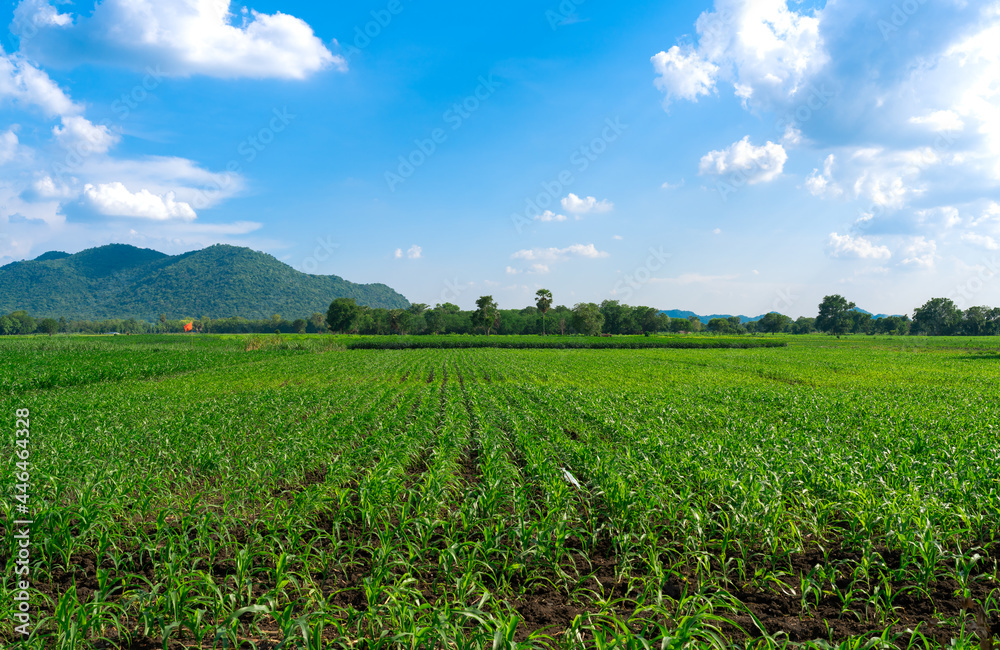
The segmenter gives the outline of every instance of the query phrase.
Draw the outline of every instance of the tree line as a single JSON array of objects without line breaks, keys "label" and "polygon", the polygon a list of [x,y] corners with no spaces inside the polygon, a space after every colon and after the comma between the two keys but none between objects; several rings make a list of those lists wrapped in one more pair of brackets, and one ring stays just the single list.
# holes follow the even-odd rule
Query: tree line
[{"label": "tree line", "polygon": [[960,335],[971,336],[1000,335],[1000,308],[977,306],[962,311],[948,298],[934,298],[914,310],[912,319],[907,315],[876,318],[839,295],[826,296],[820,304],[817,316],[794,319],[774,311],[755,321],[744,322],[738,317],[716,318],[703,325],[697,317],[672,319],[653,307],[625,305],[616,300],[554,306],[551,291],[539,289],[534,305],[519,309],[501,309],[492,296],[480,296],[474,310],[463,310],[448,301],[434,306],[415,302],[406,309],[368,308],[347,297],[333,300],[326,314],[314,313],[307,318],[288,320],[277,314],[268,319],[223,318],[219,319],[201,318],[168,319],[162,313],[157,323],[134,319],[76,320],[45,318],[36,320],[23,310],[0,316],[0,335],[73,333],[92,334],[144,334],[193,332],[227,334],[272,333],[345,333],[367,335],[410,334],[442,334],[529,335],[533,334],[632,335],[707,331],[716,334],[738,335],[764,333],[808,334],[812,333],[884,335]]}]

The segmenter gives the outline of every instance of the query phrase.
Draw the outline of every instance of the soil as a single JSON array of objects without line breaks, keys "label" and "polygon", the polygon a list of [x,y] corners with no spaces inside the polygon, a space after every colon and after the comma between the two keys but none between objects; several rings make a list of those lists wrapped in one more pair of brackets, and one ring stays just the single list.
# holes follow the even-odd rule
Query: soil
[{"label": "soil", "polygon": [[[1000,617],[971,609],[958,583],[951,579],[937,579],[921,590],[914,583],[892,583],[895,611],[886,623],[875,612],[863,610],[867,597],[860,598],[861,606],[843,608],[835,596],[824,594],[804,611],[799,579],[810,574],[817,565],[861,562],[863,554],[838,542],[827,543],[825,551],[816,547],[791,554],[779,562],[765,561],[766,553],[752,554],[744,575],[753,576],[756,570],[781,570],[785,587],[771,583],[765,588],[736,580],[725,589],[751,613],[717,611],[731,622],[720,624],[721,633],[732,642],[746,641],[765,632],[799,642],[820,639],[835,641],[881,633],[889,623],[903,646],[914,629],[936,645],[947,646],[963,624],[984,636],[983,623],[992,635],[1000,635]],[[574,597],[556,586],[562,583],[554,567],[537,564],[508,575],[510,588],[497,590],[495,597],[506,601],[522,618],[516,638],[523,641],[535,631],[558,639],[580,615],[604,611],[649,637],[652,621],[635,616],[637,598],[652,575],[640,562],[629,565],[617,553],[607,530],[600,527],[603,509],[599,500],[589,502],[597,529],[595,540],[566,539],[561,571],[579,577],[581,589],[573,590]],[[140,578],[155,582],[156,549],[136,546],[125,550],[123,563],[117,571],[109,559],[100,559],[91,551],[70,558],[71,570],[53,568],[50,581],[31,583],[54,603],[75,585],[80,601],[87,601],[98,587],[98,569],[108,569],[118,597],[124,587],[141,588]],[[356,523],[326,514],[317,515],[315,527],[330,532],[336,525],[357,551],[351,560],[312,576],[332,606],[363,612],[368,608],[362,581],[373,571],[373,556],[379,545],[378,536]],[[431,554],[421,565],[391,569],[398,574],[405,570],[418,579],[416,586],[428,603],[455,598],[434,557],[445,545],[435,533]],[[700,590],[699,574],[693,565],[676,570],[660,588],[674,600]],[[464,484],[473,489],[481,481],[480,453],[474,439],[459,456],[459,473]],[[163,648],[162,640],[140,638],[141,627],[137,620],[124,621],[135,641],[118,641],[93,647],[146,649]],[[286,499],[326,479],[327,469],[319,466],[295,484],[280,483],[275,495]],[[241,647],[275,648],[281,637],[272,618],[263,617],[264,637],[246,638]],[[219,584],[226,584],[236,573],[234,558],[219,556],[212,565],[201,564]],[[251,522],[231,532],[242,543],[255,536],[284,536],[288,531],[270,529],[264,522]],[[983,558],[977,566],[982,575],[996,575],[1000,558],[1000,544],[979,551]],[[972,600],[984,603],[1000,584],[981,576],[970,584]],[[877,549],[887,570],[899,569],[902,559],[897,551]],[[256,573],[252,596],[259,597],[271,590],[266,571]],[[194,646],[189,637],[167,644],[171,650]],[[34,620],[53,613],[50,605],[37,606]],[[157,536],[156,524],[147,524],[143,532],[154,540]],[[427,468],[423,454],[415,461],[413,469]],[[720,592],[722,587],[705,584],[706,592]],[[131,575],[129,586],[122,584],[120,575]],[[836,586],[845,590],[849,584],[839,579]],[[315,531],[304,535],[306,542],[316,537]],[[713,559],[713,575],[722,567]],[[614,605],[601,610],[600,600]],[[193,540],[194,529],[185,536]]]}]

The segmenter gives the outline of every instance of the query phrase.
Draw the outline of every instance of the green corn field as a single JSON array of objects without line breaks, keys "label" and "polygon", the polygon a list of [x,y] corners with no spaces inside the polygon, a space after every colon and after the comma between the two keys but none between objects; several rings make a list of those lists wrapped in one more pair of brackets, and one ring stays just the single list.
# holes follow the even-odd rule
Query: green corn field
[{"label": "green corn field", "polygon": [[[230,337],[28,337],[0,340],[1,467],[0,644],[5,648],[797,648],[991,648],[1000,626],[1000,339],[788,336],[787,346],[746,349],[368,349],[336,336]],[[30,636],[17,633],[17,521],[30,515]],[[30,444],[18,445],[16,412],[30,410]]]}]

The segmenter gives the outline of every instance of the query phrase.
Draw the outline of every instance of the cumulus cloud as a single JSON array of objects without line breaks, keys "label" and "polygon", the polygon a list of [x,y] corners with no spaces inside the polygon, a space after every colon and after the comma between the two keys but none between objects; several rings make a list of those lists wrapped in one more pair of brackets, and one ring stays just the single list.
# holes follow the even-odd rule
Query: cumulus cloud
[{"label": "cumulus cloud", "polygon": [[704,59],[690,47],[684,50],[675,45],[666,52],[662,51],[651,58],[657,77],[654,82],[656,87],[665,93],[664,108],[668,107],[674,98],[696,101],[699,96],[710,94],[715,89],[716,77],[719,70],[718,66]]},{"label": "cumulus cloud", "polygon": [[901,264],[926,269],[931,269],[935,266],[937,246],[935,241],[926,239],[924,236],[917,236],[912,239],[910,244],[904,250],[904,258]]},{"label": "cumulus cloud", "polygon": [[53,127],[53,134],[60,145],[69,150],[78,152],[82,154],[93,153],[105,153],[120,140],[120,136],[111,132],[106,125],[95,125],[82,116],[63,116],[62,121],[62,126]]},{"label": "cumulus cloud", "polygon": [[610,255],[606,252],[598,250],[593,244],[574,244],[564,248],[551,247],[546,248],[523,249],[512,254],[512,259],[518,259],[543,263],[552,263],[566,260],[572,257],[591,259],[605,258]]},{"label": "cumulus cloud", "polygon": [[74,115],[83,112],[83,107],[72,101],[66,93],[43,71],[36,67],[19,54],[6,54],[0,46],[0,100],[12,101],[23,108],[37,108],[47,117]]},{"label": "cumulus cloud", "polygon": [[0,134],[0,164],[4,164],[13,160],[17,153],[19,145],[19,140],[13,129],[10,129]]},{"label": "cumulus cloud", "polygon": [[787,154],[782,145],[769,142],[759,148],[751,144],[747,135],[740,141],[723,150],[712,151],[701,158],[699,172],[704,175],[717,175],[738,174],[750,184],[772,181],[780,175],[787,160]]},{"label": "cumulus cloud", "polygon": [[581,198],[571,192],[569,195],[561,200],[561,204],[565,210],[577,215],[587,214],[592,212],[597,213],[601,213],[611,211],[614,207],[612,203],[606,200],[598,201],[594,196],[589,196]]},{"label": "cumulus cloud", "polygon": [[198,216],[189,204],[176,201],[173,192],[162,195],[154,194],[145,189],[135,193],[129,191],[125,185],[118,182],[96,185],[88,184],[84,187],[83,196],[86,203],[99,213],[107,216],[140,218],[161,221],[173,219],[192,220]]},{"label": "cumulus cloud", "polygon": [[229,0],[188,0],[184,2],[164,2],[157,0],[104,0],[98,3],[91,14],[59,14],[46,2],[39,0],[23,0],[15,10],[12,30],[22,38],[22,49],[33,59],[47,65],[70,66],[94,62],[142,69],[154,65],[165,74],[172,76],[204,75],[222,78],[271,78],[302,79],[329,67],[346,70],[346,59],[330,52],[305,21],[284,13],[265,14],[244,8],[238,16],[231,13]]},{"label": "cumulus cloud", "polygon": [[550,210],[546,210],[545,212],[535,218],[538,220],[544,222],[551,222],[555,221],[559,222],[567,220],[567,216],[555,213]]},{"label": "cumulus cloud", "polygon": [[407,251],[407,257],[410,259],[418,259],[422,257],[422,247],[416,245],[412,245]]},{"label": "cumulus cloud", "polygon": [[53,179],[49,176],[44,176],[33,183],[29,194],[32,198],[36,198],[44,200],[50,200],[54,199],[61,200],[76,198],[80,193],[72,188],[67,184]]},{"label": "cumulus cloud", "polygon": [[760,104],[766,106],[783,103],[799,92],[810,77],[825,66],[830,59],[820,32],[820,16],[790,9],[785,0],[715,0],[714,11],[703,12],[695,24],[699,39],[696,47],[683,48],[676,46],[651,58],[658,77],[655,83],[666,95],[665,105],[678,98],[694,101],[700,96],[710,94],[720,78],[731,82],[735,94],[746,104]]},{"label": "cumulus cloud", "polygon": [[822,172],[816,169],[808,176],[805,183],[806,187],[812,195],[824,198],[836,198],[842,196],[844,192],[842,188],[833,180],[833,169],[836,159],[835,154],[831,154],[825,159]]},{"label": "cumulus cloud", "polygon": [[887,247],[874,244],[869,240],[861,236],[856,237],[849,234],[841,235],[835,232],[829,235],[828,242],[828,251],[831,257],[840,258],[875,259],[887,259],[891,258],[891,252]]},{"label": "cumulus cloud", "polygon": [[910,117],[909,123],[917,125],[925,125],[930,129],[937,132],[960,131],[964,129],[964,122],[958,114],[950,110],[939,110],[923,116]]},{"label": "cumulus cloud", "polygon": [[972,232],[966,232],[961,235],[961,240],[981,248],[988,250],[996,250],[1000,249],[1000,246],[994,238],[990,236]]}]

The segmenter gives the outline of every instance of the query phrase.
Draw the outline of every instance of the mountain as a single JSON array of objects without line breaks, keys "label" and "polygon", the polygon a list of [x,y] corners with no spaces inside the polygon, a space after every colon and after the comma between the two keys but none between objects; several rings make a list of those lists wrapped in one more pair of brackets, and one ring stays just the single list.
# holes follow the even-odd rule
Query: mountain
[{"label": "mountain", "polygon": [[[705,325],[711,320],[717,318],[730,318],[732,315],[724,314],[716,314],[705,316],[699,315],[691,311],[679,310],[661,310],[660,313],[665,314],[672,319],[687,319],[693,315]],[[748,317],[743,315],[739,315],[740,323],[754,322],[760,320],[764,316]]]},{"label": "mountain", "polygon": [[[702,316],[690,311],[680,310],[661,310],[660,313],[668,315],[672,319],[676,318],[681,319],[687,319],[692,316],[700,320],[703,324],[707,324],[711,320],[717,318],[730,318],[731,316],[727,314],[715,314],[706,316]],[[749,317],[742,315],[738,316],[741,323],[754,322],[758,321],[764,317],[764,314],[753,317]],[[889,317],[887,314],[882,314],[874,315],[863,309],[855,307],[855,311],[870,315],[876,320]]]},{"label": "mountain", "polygon": [[46,253],[31,261],[14,262],[0,268],[0,314],[22,309],[37,317],[64,317],[74,319],[135,318],[154,322],[162,312],[169,318],[201,317],[217,318],[239,316],[251,319],[267,318],[276,313],[289,318],[304,317],[316,312],[324,312],[336,297],[354,298],[359,305],[388,308],[407,308],[410,301],[384,284],[354,284],[336,276],[309,275],[298,271],[269,255],[246,248],[221,245],[173,256],[152,250],[117,243],[70,254],[54,251]]}]

